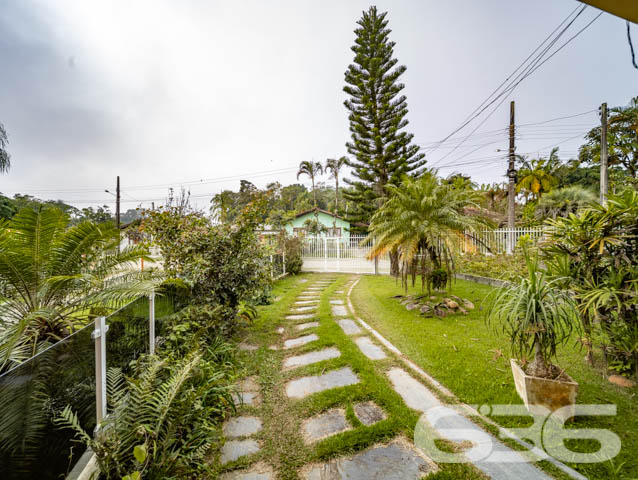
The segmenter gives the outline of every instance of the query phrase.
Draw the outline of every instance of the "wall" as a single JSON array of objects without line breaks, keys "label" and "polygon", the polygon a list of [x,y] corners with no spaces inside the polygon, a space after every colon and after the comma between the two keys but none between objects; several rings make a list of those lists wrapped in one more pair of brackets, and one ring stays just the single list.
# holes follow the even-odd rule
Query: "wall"
[{"label": "wall", "polygon": [[[306,214],[296,218],[291,222],[285,226],[285,228],[288,234],[292,235],[295,228],[303,228],[305,220],[314,219],[316,213],[310,212]],[[329,228],[332,228],[335,217],[334,217],[323,212],[318,212],[317,215],[318,221],[323,225]],[[349,233],[350,224],[342,219],[336,218],[336,227],[341,229],[341,236],[344,238],[348,238],[350,234]]]}]

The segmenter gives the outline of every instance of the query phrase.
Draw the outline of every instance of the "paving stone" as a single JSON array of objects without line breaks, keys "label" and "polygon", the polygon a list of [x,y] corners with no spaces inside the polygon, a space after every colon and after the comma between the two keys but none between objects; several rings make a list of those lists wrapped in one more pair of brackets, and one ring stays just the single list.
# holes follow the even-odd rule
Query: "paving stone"
[{"label": "paving stone", "polygon": [[285,329],[283,327],[279,327],[277,330],[277,333],[282,334],[284,333]]},{"label": "paving stone", "polygon": [[295,398],[303,398],[309,395],[326,390],[355,384],[359,382],[359,379],[349,367],[331,371],[322,375],[303,377],[289,382],[286,387],[286,393],[288,397]]},{"label": "paving stone", "polygon": [[337,299],[335,300],[330,300],[330,304],[335,305],[342,305],[344,304],[343,300]]},{"label": "paving stone", "polygon": [[251,376],[244,379],[240,382],[240,389],[241,391],[250,392],[259,392],[259,385],[257,382],[257,377],[255,376]]},{"label": "paving stone", "polygon": [[357,324],[353,320],[349,319],[343,319],[338,321],[338,323],[346,335],[353,335],[361,333],[361,330]]},{"label": "paving stone", "polygon": [[304,320],[312,318],[316,316],[315,314],[295,314],[291,315],[287,315],[285,318],[288,320]]},{"label": "paving stone", "polygon": [[273,480],[275,476],[271,466],[261,462],[256,464],[249,469],[229,472],[221,475],[219,480]]},{"label": "paving stone", "polygon": [[338,349],[332,347],[325,349],[287,358],[283,361],[284,368],[296,368],[296,367],[308,365],[335,358],[339,357],[341,355]]},{"label": "paving stone", "polygon": [[346,419],[345,410],[341,409],[333,409],[309,419],[305,421],[302,427],[303,436],[306,443],[312,443],[333,435],[349,430],[351,427]]},{"label": "paving stone", "polygon": [[375,344],[367,337],[360,337],[356,339],[355,338],[355,342],[365,356],[372,360],[379,360],[384,359],[387,357],[384,351],[380,347]]},{"label": "paving stone", "polygon": [[298,330],[304,330],[310,328],[318,327],[319,326],[319,322],[309,322],[301,324],[300,324],[295,327],[297,331]]},{"label": "paving stone", "polygon": [[255,406],[259,403],[260,398],[258,393],[254,392],[237,392],[232,395],[232,400],[236,405]]},{"label": "paving stone", "polygon": [[339,305],[334,305],[330,308],[332,308],[332,314],[335,316],[348,316],[348,312],[345,306]]},{"label": "paving stone", "polygon": [[364,425],[369,426],[374,424],[385,419],[386,415],[384,411],[377,405],[374,402],[370,401],[368,402],[358,403],[354,405],[354,412],[356,416]]},{"label": "paving stone", "polygon": [[250,439],[246,440],[234,440],[226,442],[221,449],[221,464],[225,464],[238,459],[244,456],[256,453],[260,450],[259,444],[255,440]]},{"label": "paving stone", "polygon": [[231,438],[244,437],[253,435],[262,429],[262,422],[259,418],[250,416],[242,416],[238,417],[232,418],[225,423],[223,427],[224,436]]},{"label": "paving stone", "polygon": [[405,439],[394,441],[387,445],[380,445],[350,457],[336,459],[321,465],[312,466],[302,471],[301,477],[307,480],[412,480],[419,479],[436,470],[434,464],[426,459],[418,450]]},{"label": "paving stone", "polygon": [[407,406],[415,410],[423,412],[430,408],[441,404],[438,400],[426,387],[403,370],[399,368],[391,368],[387,374],[395,390],[403,399]]},{"label": "paving stone", "polygon": [[305,306],[294,308],[291,310],[294,312],[298,312],[298,313],[315,311],[318,308],[317,305],[312,305],[314,306]]},{"label": "paving stone", "polygon": [[300,299],[318,299],[320,295],[320,292],[307,291],[303,291],[298,297]]},{"label": "paving stone", "polygon": [[342,290],[337,290],[339,291],[335,291],[335,294],[344,294],[344,291]]},{"label": "paving stone", "polygon": [[303,278],[299,280],[298,283],[307,283],[308,281],[308,279]]},{"label": "paving stone", "polygon": [[314,292],[322,291],[326,288],[324,287],[309,287],[308,286],[307,291]]},{"label": "paving stone", "polygon": [[307,305],[318,304],[319,302],[319,300],[304,300],[300,301],[297,301],[293,304],[298,305]]},{"label": "paving stone", "polygon": [[258,346],[248,344],[244,343],[240,343],[238,347],[240,351],[253,351],[258,349]]},{"label": "paving stone", "polygon": [[284,349],[288,349],[297,347],[317,340],[320,338],[315,334],[307,335],[293,339],[286,340],[284,343]]}]

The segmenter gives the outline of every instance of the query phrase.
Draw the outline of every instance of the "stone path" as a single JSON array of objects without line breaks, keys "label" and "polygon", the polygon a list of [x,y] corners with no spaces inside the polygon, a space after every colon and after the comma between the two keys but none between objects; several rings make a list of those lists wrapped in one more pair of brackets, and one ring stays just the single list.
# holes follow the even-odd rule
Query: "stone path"
[{"label": "stone path", "polygon": [[[311,346],[321,339],[323,322],[334,322],[370,362],[378,362],[389,358],[386,349],[395,354],[400,352],[364,322],[360,321],[364,329],[352,318],[344,318],[352,315],[344,299],[337,297],[348,292],[353,280],[349,281],[328,300],[332,319],[316,318],[325,289],[334,282],[330,280],[310,281],[302,293],[294,301],[284,319],[290,326],[288,330],[281,326],[277,331],[283,335],[281,347],[274,346],[270,348],[291,351],[283,359],[281,368],[289,377],[283,386],[284,394],[290,401],[297,402],[322,392],[344,388],[362,382],[358,374],[348,365],[331,369],[321,369],[320,363],[341,357],[342,353],[337,346]],[[439,469],[411,440],[400,436],[368,448],[353,455],[346,455],[321,463],[304,466],[297,472],[300,478],[310,480],[418,480]],[[386,375],[393,389],[403,400],[406,406],[416,411],[425,413],[424,418],[438,430],[460,426],[477,435],[472,439],[477,442],[465,454],[482,445],[487,433],[454,410],[447,416],[436,415],[437,409],[446,408],[426,386],[402,369],[395,366],[382,373],[387,363],[379,363],[378,373]],[[300,433],[304,443],[311,448],[331,437],[361,428],[369,428],[387,419],[389,415],[372,400],[353,402],[349,408],[358,422],[349,417],[344,405],[333,405],[302,420]],[[227,421],[222,430],[227,440],[222,448],[220,462],[225,464],[260,452],[261,444],[253,436],[258,435],[262,428],[262,420],[255,415],[241,415]],[[476,461],[475,466],[488,476],[500,480],[514,478],[526,480],[550,478],[529,463],[506,464],[498,461]],[[246,469],[230,472],[221,476],[221,480],[274,480],[277,473],[267,463],[266,458]],[[250,406],[259,405],[260,399],[258,386],[252,377],[242,383],[235,400]],[[499,454],[514,452],[499,441],[494,448],[495,460]],[[296,371],[316,364],[315,375],[294,375]],[[286,332],[303,332],[310,329],[317,332],[286,339]],[[245,350],[253,350],[252,345],[246,345]],[[295,354],[294,350],[303,348],[302,352]],[[378,345],[379,340],[385,349]]]}]

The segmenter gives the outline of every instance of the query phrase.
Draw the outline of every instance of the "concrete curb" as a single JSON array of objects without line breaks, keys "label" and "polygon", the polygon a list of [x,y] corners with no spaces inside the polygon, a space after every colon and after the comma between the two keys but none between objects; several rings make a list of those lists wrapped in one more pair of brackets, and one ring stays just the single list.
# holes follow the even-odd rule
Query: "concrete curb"
[{"label": "concrete curb", "polygon": [[461,273],[457,273],[453,276],[458,279],[475,282],[476,283],[483,284],[498,288],[507,286],[512,282],[496,279],[489,277],[485,277],[471,274]]},{"label": "concrete curb", "polygon": [[77,462],[69,474],[67,475],[66,480],[92,480],[97,478],[99,474],[99,468],[96,456],[91,449],[87,449]]}]

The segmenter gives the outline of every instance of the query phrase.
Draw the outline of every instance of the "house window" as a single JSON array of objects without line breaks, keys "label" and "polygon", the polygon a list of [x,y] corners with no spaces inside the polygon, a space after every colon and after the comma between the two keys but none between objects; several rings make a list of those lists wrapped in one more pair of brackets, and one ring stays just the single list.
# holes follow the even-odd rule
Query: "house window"
[{"label": "house window", "polygon": [[333,227],[335,228],[329,227],[327,230],[327,235],[330,236],[337,237],[341,237],[341,228],[339,227]]}]

